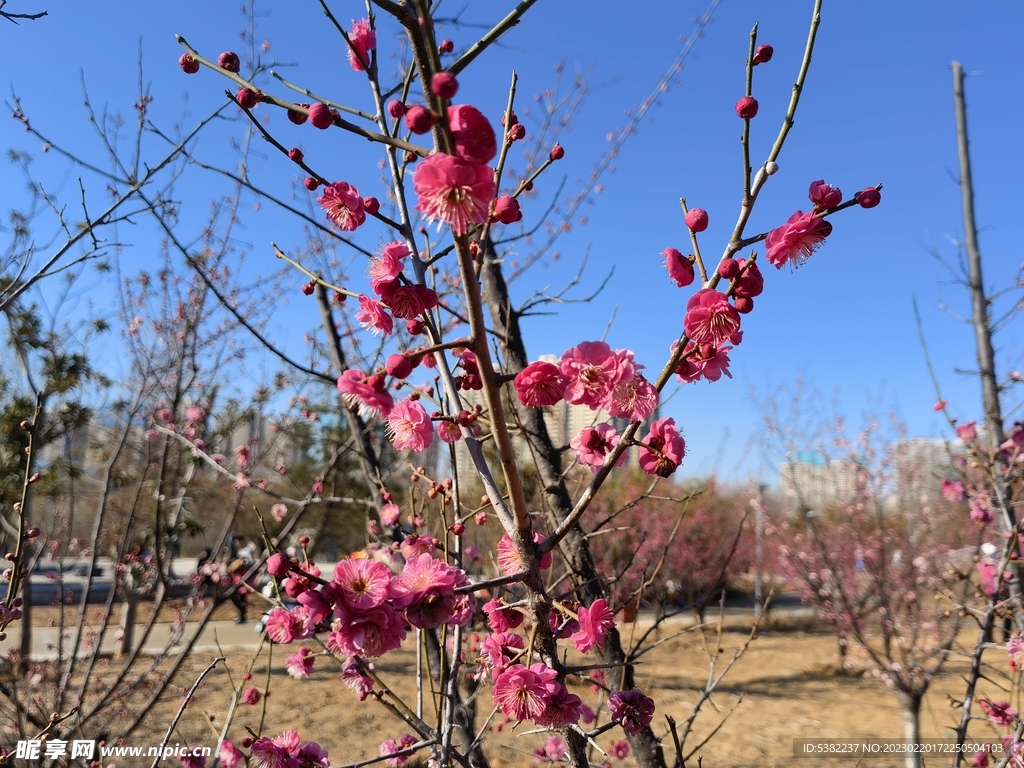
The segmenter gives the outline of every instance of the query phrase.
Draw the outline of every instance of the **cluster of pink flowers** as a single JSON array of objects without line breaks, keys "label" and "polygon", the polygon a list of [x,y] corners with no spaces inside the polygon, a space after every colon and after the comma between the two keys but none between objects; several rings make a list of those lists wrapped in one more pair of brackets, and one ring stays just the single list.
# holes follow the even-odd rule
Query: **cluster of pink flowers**
[{"label": "cluster of pink flowers", "polygon": [[604,341],[582,342],[565,352],[559,365],[543,361],[531,363],[516,376],[514,381],[519,399],[526,407],[540,407],[553,405],[564,399],[571,404],[583,404],[594,410],[606,409],[615,417],[627,418],[632,421],[641,421],[653,414],[658,402],[658,393],[639,371],[642,367],[634,362],[632,351],[627,349],[613,350]]},{"label": "cluster of pink flowers", "polygon": [[316,766],[327,768],[330,764],[327,752],[316,742],[301,743],[301,739],[297,731],[290,730],[273,739],[263,737],[253,740],[250,749],[251,755],[256,764],[264,768],[312,768]]},{"label": "cluster of pink flowers", "polygon": [[[343,560],[336,565],[333,579],[324,585],[293,569],[282,583],[283,591],[300,604],[294,608],[274,607],[266,618],[266,632],[272,641],[283,644],[312,637],[318,625],[330,624],[327,646],[331,652],[344,656],[378,657],[399,647],[405,638],[407,625],[431,630],[445,624],[462,626],[469,621],[475,607],[475,599],[468,595],[456,595],[455,590],[468,584],[464,571],[433,557],[434,541],[425,537],[417,537],[417,541],[402,550],[407,559],[404,566],[397,574],[385,563],[369,558]],[[304,648],[287,659],[288,670],[297,677],[306,677],[314,664],[310,650]],[[345,683],[365,696],[373,687],[361,666],[347,667]],[[318,577],[315,566],[309,566],[309,576]]]},{"label": "cluster of pink flowers", "polygon": [[[417,743],[417,739],[410,734],[404,734],[397,740],[389,739],[380,744],[379,749],[379,756],[390,756],[407,749],[411,747]],[[394,767],[405,765],[408,761],[410,756],[409,754],[395,756],[385,761],[388,766]]]},{"label": "cluster of pink flowers", "polygon": [[528,667],[520,663],[511,664],[500,670],[494,669],[494,683],[492,691],[496,704],[507,717],[519,721],[528,719],[541,726],[558,728],[577,723],[583,715],[582,699],[570,693],[558,679],[557,672],[540,661]]},{"label": "cluster of pink flowers", "polygon": [[454,105],[448,108],[448,123],[453,136],[454,154],[435,153],[418,164],[413,177],[414,190],[418,198],[417,208],[427,219],[449,224],[456,235],[466,234],[471,226],[486,223],[497,192],[493,169],[487,165],[497,153],[497,142],[493,128],[487,119],[479,110],[469,105]]}]

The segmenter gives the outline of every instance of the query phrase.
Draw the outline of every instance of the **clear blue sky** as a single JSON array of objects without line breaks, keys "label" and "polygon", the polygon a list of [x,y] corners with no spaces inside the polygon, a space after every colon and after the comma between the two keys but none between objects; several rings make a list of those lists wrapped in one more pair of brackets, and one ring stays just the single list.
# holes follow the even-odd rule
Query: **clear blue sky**
[{"label": "clear blue sky", "polygon": [[[743,322],[746,339],[732,354],[733,380],[684,386],[665,409],[683,425],[689,446],[688,474],[705,474],[717,465],[724,478],[773,477],[757,456],[760,417],[749,395],[806,376],[857,421],[868,399],[896,408],[915,436],[945,436],[915,330],[911,301],[916,294],[936,369],[955,413],[971,419],[980,409],[977,380],[954,372],[975,364],[971,330],[938,308],[941,303],[966,313],[966,296],[929,252],[936,249],[955,261],[954,239],[961,239],[950,63],[959,59],[965,67],[981,242],[989,287],[1010,283],[1023,260],[1011,224],[1019,219],[1020,136],[1024,113],[1019,84],[1019,31],[1024,25],[1024,3],[902,2],[826,0],[814,61],[794,130],[747,232],[770,230],[798,208],[807,210],[806,185],[819,177],[849,192],[884,182],[882,205],[871,211],[850,210],[834,218],[835,232],[807,265],[795,272],[765,267],[766,291]],[[665,276],[658,253],[668,245],[689,250],[677,202],[680,195],[709,211],[712,225],[700,240],[706,256],[720,253],[739,209],[740,127],[732,105],[741,95],[749,29],[759,20],[761,41],[774,45],[775,58],[756,71],[755,92],[761,106],[752,128],[755,166],[776,135],[802,53],[812,2],[723,0],[675,84],[619,155],[602,191],[585,210],[587,226],[577,226],[558,244],[561,259],[530,272],[520,291],[568,281],[588,247],[592,256],[581,292],[589,291],[615,266],[613,287],[589,305],[567,306],[558,317],[530,320],[530,352],[536,357],[600,336],[618,304],[608,342],[630,347],[649,369],[660,369],[669,343],[679,334],[687,291],[676,290]],[[136,94],[138,41],[145,51],[145,78],[156,98],[149,114],[159,125],[189,124],[220,102],[226,83],[208,72],[186,78],[177,67],[176,32],[210,57],[236,47],[244,16],[229,2],[106,0],[95,4],[51,2],[49,18],[0,28],[5,51],[4,82],[18,93],[35,124],[55,140],[102,162],[83,111],[79,71],[84,72],[94,102],[129,116]],[[707,3],[660,0],[630,6],[605,0],[541,0],[500,48],[487,53],[463,80],[458,99],[481,106],[495,121],[505,102],[510,69],[517,69],[524,99],[551,85],[557,61],[588,71],[596,90],[573,121],[560,173],[585,176],[607,146],[606,134],[627,122],[626,112],[648,94]],[[357,105],[368,104],[361,79],[348,68],[342,45],[312,1],[259,3],[257,40],[270,39],[272,56],[289,79]],[[335,176],[356,182],[363,194],[380,194],[377,154],[358,138],[290,126],[276,114],[270,126]],[[52,154],[44,156],[15,120],[0,121],[0,145],[32,152],[40,178],[73,201],[77,174]],[[265,268],[268,242],[299,243],[296,225],[270,212],[246,215],[244,237],[253,252],[253,268]],[[514,3],[489,0],[444,6],[468,25],[446,32],[460,46]],[[181,185],[189,216],[204,217],[211,181],[195,175]],[[295,167],[271,155],[258,171],[261,180],[287,193]],[[271,326],[278,337],[301,346],[305,321],[282,307]],[[1000,368],[1024,368],[1016,327],[1001,335]],[[200,145],[206,156],[231,164],[227,126]],[[0,188],[0,210],[17,206],[23,188],[18,178]],[[149,229],[133,234],[132,264],[146,264]],[[340,19],[358,18],[362,2],[333,2]],[[373,248],[381,235],[368,226],[360,235]],[[379,48],[390,51],[396,41],[383,33]],[[524,206],[527,219],[541,210],[537,201]],[[48,7],[34,0],[14,10]]]}]

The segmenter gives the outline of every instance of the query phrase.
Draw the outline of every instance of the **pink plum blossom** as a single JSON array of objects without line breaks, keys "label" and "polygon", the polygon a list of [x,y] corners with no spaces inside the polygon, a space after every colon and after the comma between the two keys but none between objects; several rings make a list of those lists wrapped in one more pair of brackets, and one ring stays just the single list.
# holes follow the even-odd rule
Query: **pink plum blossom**
[{"label": "pink plum blossom", "polygon": [[362,411],[374,413],[386,418],[394,406],[393,398],[386,388],[385,378],[378,374],[368,375],[356,369],[348,369],[338,378],[337,387],[348,404],[359,404]]},{"label": "pink plum blossom", "polygon": [[674,420],[669,417],[657,420],[653,422],[647,435],[642,442],[643,446],[640,450],[640,467],[645,473],[662,477],[667,477],[674,473],[681,463],[685,453],[685,443],[683,438],[676,428]]},{"label": "pink plum blossom", "polygon": [[336,620],[327,640],[327,647],[331,652],[347,656],[359,655],[373,658],[381,656],[400,647],[406,636],[405,619],[390,603],[386,602],[378,607],[365,611],[354,611],[346,607],[344,603],[338,603],[335,609]]},{"label": "pink plum blossom", "polygon": [[315,657],[312,652],[308,647],[302,646],[298,653],[291,654],[286,659],[286,669],[291,676],[297,679],[304,679],[309,677],[315,661]]},{"label": "pink plum blossom", "polygon": [[595,410],[604,407],[614,387],[621,382],[632,380],[636,372],[636,367],[633,361],[633,353],[628,350],[613,351],[604,341],[582,342],[582,343],[566,351],[561,358],[560,371],[568,382],[565,392],[565,399],[571,404],[583,404]]},{"label": "pink plum blossom", "polygon": [[330,220],[343,231],[354,231],[366,221],[365,208],[363,200],[356,188],[346,182],[336,182],[324,187],[322,194],[318,201]]},{"label": "pink plum blossom", "polygon": [[687,309],[684,319],[684,329],[690,340],[697,344],[721,345],[740,329],[740,315],[729,302],[725,294],[711,289],[697,291],[687,302]]},{"label": "pink plum blossom", "polygon": [[368,19],[353,20],[349,35],[350,47],[348,52],[349,64],[354,71],[365,71],[370,62],[369,52],[376,49],[376,32],[371,27]]},{"label": "pink plum blossom", "polygon": [[224,739],[221,745],[219,753],[219,763],[227,768],[236,768],[244,762],[244,755],[230,740]]},{"label": "pink plum blossom", "polygon": [[[499,541],[497,548],[497,562],[499,569],[503,575],[511,575],[525,570],[518,550],[512,540],[510,534],[506,532]],[[540,560],[540,569],[545,570],[552,565],[552,555],[549,551]],[[543,543],[544,538],[536,531],[532,531],[532,539],[537,544]]]},{"label": "pink plum blossom", "polygon": [[494,670],[494,680],[504,670],[525,646],[523,638],[515,633],[504,631],[506,632],[497,632],[485,638],[481,644],[481,651],[484,662]]},{"label": "pink plum blossom", "polygon": [[787,219],[786,223],[770,231],[765,241],[767,261],[779,268],[791,261],[798,266],[808,259],[832,232],[831,224],[811,211],[805,214],[801,211],[797,211]]},{"label": "pink plum blossom", "polygon": [[393,574],[387,566],[374,560],[366,559],[347,559],[336,563],[332,585],[335,589],[335,594],[353,610],[358,611],[368,610],[382,605],[392,592]]},{"label": "pink plum blossom", "polygon": [[427,554],[422,554],[407,562],[401,574],[397,577],[393,591],[395,607],[406,609],[406,617],[413,626],[423,629],[433,629],[449,622],[454,617],[456,598],[454,589],[467,583],[465,575],[457,568]]},{"label": "pink plum blossom", "polygon": [[[411,747],[417,743],[417,739],[410,734],[403,734],[397,741],[389,739],[380,744],[379,749],[379,755],[383,757],[395,754]],[[393,768],[404,765],[408,762],[410,755],[406,754],[394,757],[385,761],[387,765]]]},{"label": "pink plum blossom", "polygon": [[611,694],[608,704],[612,718],[620,723],[627,734],[632,735],[637,735],[651,723],[655,709],[654,702],[639,690],[635,688],[627,691],[618,691]]},{"label": "pink plum blossom", "polygon": [[482,610],[487,615],[490,628],[497,633],[502,633],[520,626],[524,619],[523,614],[513,609],[508,608],[500,598],[494,598],[483,605]]},{"label": "pink plum blossom", "polygon": [[511,666],[497,676],[492,690],[495,702],[505,715],[516,720],[534,719],[541,716],[561,684],[557,682],[557,672],[541,662],[528,667],[518,663]]},{"label": "pink plum blossom", "polygon": [[693,283],[695,276],[693,262],[676,249],[670,247],[665,249],[662,253],[666,261],[666,266],[670,279],[672,279],[678,287],[686,287]]},{"label": "pink plum blossom", "polygon": [[376,336],[379,332],[389,336],[393,331],[393,318],[386,311],[381,303],[365,295],[359,295],[358,300],[360,309],[355,316],[356,321],[365,329],[370,331]]},{"label": "pink plum blossom", "polygon": [[656,410],[659,400],[658,392],[653,386],[641,373],[637,372],[632,379],[621,382],[613,387],[609,400],[608,407],[610,415],[614,418],[625,418],[632,422],[642,421],[650,417]]},{"label": "pink plum blossom", "polygon": [[[592,427],[586,427],[570,441],[570,446],[575,451],[577,462],[589,467],[595,474],[603,466],[606,456],[613,450],[620,440],[620,434],[609,424],[599,424]],[[624,451],[620,456],[616,466],[620,466],[625,462],[626,455]]]},{"label": "pink plum blossom", "polygon": [[729,369],[730,361],[727,353],[734,348],[728,345],[724,345],[717,347],[709,344],[697,345],[692,342],[687,342],[686,355],[680,362],[676,369],[677,380],[683,383],[691,383],[704,379],[710,382],[718,381],[723,374],[732,379]]},{"label": "pink plum blossom", "polygon": [[840,189],[827,184],[822,180],[817,180],[810,183],[808,195],[811,202],[814,203],[817,209],[827,210],[835,207],[842,202],[842,194]]},{"label": "pink plum blossom", "polygon": [[526,407],[540,407],[554,405],[563,399],[566,385],[566,380],[557,366],[549,362],[537,361],[528,365],[515,377],[514,382],[519,399]]},{"label": "pink plum blossom", "polygon": [[569,692],[563,683],[556,682],[557,688],[548,701],[547,706],[540,716],[534,718],[538,725],[553,728],[561,728],[578,723],[582,715],[582,700],[576,695]]},{"label": "pink plum blossom", "polygon": [[373,690],[373,680],[363,669],[363,665],[372,669],[374,665],[349,657],[344,663],[342,669],[342,681],[345,686],[356,692],[359,696],[360,701],[364,701]]},{"label": "pink plum blossom", "polygon": [[432,443],[434,431],[432,421],[421,404],[407,399],[396,404],[387,417],[387,430],[392,443],[397,451],[412,450],[418,453],[426,449]]},{"label": "pink plum blossom", "polygon": [[437,432],[439,439],[446,443],[451,444],[456,442],[461,439],[462,435],[461,429],[457,423],[446,419],[441,419],[437,425]]},{"label": "pink plum blossom", "polygon": [[614,613],[608,606],[608,602],[603,598],[594,601],[589,608],[581,607],[577,612],[579,619],[580,630],[569,638],[581,653],[586,653],[593,648],[602,646],[609,632],[615,625]]},{"label": "pink plum blossom", "polygon": [[485,223],[488,217],[490,204],[496,192],[492,169],[485,165],[471,163],[456,157],[438,153],[430,156],[417,165],[413,178],[414,190],[418,198],[417,210],[429,220],[450,224],[455,235],[467,233],[472,225]]},{"label": "pink plum blossom", "polygon": [[448,122],[454,141],[456,155],[467,162],[479,165],[486,165],[497,155],[497,144],[495,132],[486,117],[475,107],[465,104],[449,106],[448,111]]}]

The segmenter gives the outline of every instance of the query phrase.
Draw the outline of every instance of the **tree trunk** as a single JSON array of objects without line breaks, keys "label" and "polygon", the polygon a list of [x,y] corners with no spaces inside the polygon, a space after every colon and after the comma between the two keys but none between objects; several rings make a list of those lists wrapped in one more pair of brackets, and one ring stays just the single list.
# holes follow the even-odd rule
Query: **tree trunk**
[{"label": "tree trunk", "polygon": [[[568,516],[573,507],[563,472],[561,452],[554,444],[549,434],[540,409],[520,407],[513,397],[509,407],[515,411],[523,436],[530,444],[546,503],[549,524],[556,525]],[[482,274],[485,302],[495,330],[504,340],[502,348],[508,373],[517,373],[528,365],[529,361],[517,313],[512,306],[508,285],[492,240],[484,243]],[[581,526],[575,525],[559,545],[578,589],[576,595],[584,604],[591,604],[595,599],[608,597]],[[605,643],[598,650],[601,661],[617,671],[607,676],[612,689],[628,690],[634,687],[634,666],[625,664],[626,657],[618,631],[612,628]],[[665,768],[666,764],[662,745],[649,725],[635,735],[627,736],[637,765],[641,768]]]},{"label": "tree trunk", "polygon": [[[920,745],[920,711],[923,694],[903,691],[898,691],[897,696],[901,706],[904,724],[904,735],[909,745]],[[921,768],[921,753],[913,749],[905,753],[904,763],[906,768]]]},{"label": "tree trunk", "polygon": [[121,605],[119,627],[120,634],[114,655],[116,660],[122,660],[131,652],[134,640],[134,631],[137,618],[138,596],[130,592]]},{"label": "tree trunk", "polygon": [[[972,321],[976,337],[978,372],[980,378],[989,456],[993,457],[997,471],[1005,468],[1005,457],[999,453],[999,447],[1005,440],[999,387],[994,358],[993,330],[989,310],[990,299],[985,294],[980,250],[974,213],[973,185],[967,132],[966,109],[963,87],[963,71],[959,62],[953,62],[954,96],[965,246],[969,275],[969,285],[972,301]],[[1004,535],[1011,537],[1016,527],[1016,518],[1012,502],[1013,487],[1004,480],[1001,470],[993,473],[993,496],[1001,512],[999,522]],[[1022,569],[1011,561],[1009,567],[1017,576],[1008,583],[1010,594],[1020,606]],[[1024,630],[1024,614],[1017,610],[1015,618],[1017,627]]]}]

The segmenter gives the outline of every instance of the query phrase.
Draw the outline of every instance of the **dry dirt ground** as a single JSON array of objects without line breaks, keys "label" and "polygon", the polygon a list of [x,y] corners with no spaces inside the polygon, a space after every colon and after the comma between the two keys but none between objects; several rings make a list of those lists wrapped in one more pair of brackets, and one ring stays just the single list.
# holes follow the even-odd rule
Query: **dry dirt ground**
[{"label": "dry dirt ground", "polygon": [[[700,750],[703,767],[724,766],[854,766],[855,759],[793,758],[793,738],[902,738],[902,720],[895,695],[879,680],[837,672],[835,637],[822,627],[806,624],[763,628],[699,716],[689,746],[696,746],[735,707],[714,738]],[[265,717],[264,732],[273,736],[293,727],[306,739],[315,739],[328,750],[333,766],[376,756],[379,744],[408,730],[373,699],[360,703],[356,695],[341,685],[339,665],[325,657],[318,658],[311,679],[299,681],[288,676],[283,665],[288,651],[278,645],[271,661],[271,694],[265,706],[239,706],[229,735],[238,742]],[[659,733],[667,732],[665,713],[685,722],[708,675],[707,647],[695,631],[661,643],[638,670],[638,683],[657,700],[655,727]],[[235,654],[208,676],[182,718],[172,742],[214,745],[231,697],[232,683],[238,684],[254,654]],[[923,736],[930,738],[948,737],[955,717],[947,696],[960,693],[967,662],[956,659],[933,685],[922,711]],[[546,736],[494,721],[487,736],[488,752],[494,767],[535,765],[531,752],[543,743]],[[209,663],[208,657],[189,659],[176,681],[180,688],[152,713],[141,732],[131,738],[131,744],[157,744],[181,701],[180,695]],[[381,677],[409,702],[415,702],[413,675],[415,657],[410,640],[405,648],[376,662]],[[723,632],[719,671],[748,635],[738,629]],[[265,687],[267,671],[266,648],[253,662],[251,686]],[[599,697],[588,686],[578,685],[572,689],[594,707]],[[623,736],[620,728],[598,738],[603,748]],[[492,710],[488,692],[480,699],[480,721]],[[863,761],[872,768],[894,765],[898,762],[879,758]],[[1004,669],[1005,652],[992,650],[989,660]],[[985,682],[981,690],[994,698],[1009,698]],[[951,765],[949,759],[929,759],[924,766]],[[973,642],[974,632],[963,632],[962,641]],[[611,765],[633,765],[632,758]],[[595,751],[594,763],[604,760]]]}]

